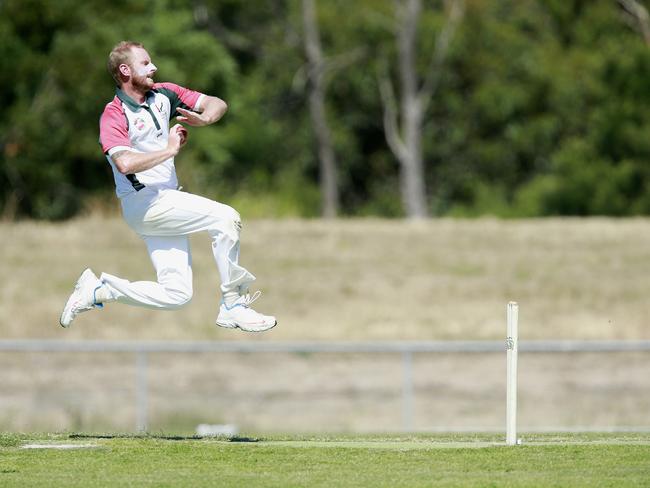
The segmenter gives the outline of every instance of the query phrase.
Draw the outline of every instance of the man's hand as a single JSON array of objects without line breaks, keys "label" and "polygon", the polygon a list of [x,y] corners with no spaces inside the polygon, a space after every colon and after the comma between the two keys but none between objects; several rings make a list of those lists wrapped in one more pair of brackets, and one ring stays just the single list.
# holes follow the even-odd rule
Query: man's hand
[{"label": "man's hand", "polygon": [[126,175],[144,171],[154,167],[163,162],[177,155],[181,148],[185,143],[187,139],[187,129],[180,124],[176,124],[170,129],[167,147],[161,150],[143,153],[127,150],[117,151],[111,157],[118,171],[122,174]]},{"label": "man's hand", "polygon": [[212,122],[206,117],[205,112],[200,113],[189,110],[184,109],[179,107],[177,110],[181,115],[176,117],[179,122],[183,122],[189,124],[187,125],[198,127],[208,125]]},{"label": "man's hand", "polygon": [[209,125],[221,119],[226,112],[228,107],[226,103],[218,97],[206,96],[201,103],[200,112],[184,109],[179,107],[177,110],[181,115],[177,116],[177,120],[196,127]]},{"label": "man's hand", "polygon": [[186,128],[182,126],[178,130],[178,131],[181,137],[181,147],[185,145],[187,141],[188,137],[188,132]]},{"label": "man's hand", "polygon": [[187,129],[180,124],[176,124],[170,129],[168,141],[168,148],[174,152],[174,154],[177,154],[182,146],[186,143],[187,139]]}]

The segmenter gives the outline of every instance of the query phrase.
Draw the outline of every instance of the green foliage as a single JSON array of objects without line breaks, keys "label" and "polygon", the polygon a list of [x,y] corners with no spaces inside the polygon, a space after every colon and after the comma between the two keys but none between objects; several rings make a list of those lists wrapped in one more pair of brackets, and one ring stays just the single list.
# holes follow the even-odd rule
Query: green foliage
[{"label": "green foliage", "polygon": [[[457,146],[447,149],[432,178],[441,189],[437,196],[451,201],[442,203],[443,214],[447,208],[454,214],[469,215],[494,214],[502,216],[572,215],[633,215],[646,212],[647,156],[645,93],[642,88],[649,80],[647,70],[650,52],[637,34],[623,24],[612,2],[581,2],[528,1],[507,7],[508,2],[472,4],[463,27],[463,36],[458,42],[460,53],[454,69],[465,104],[455,101],[440,117],[450,116],[447,123],[461,129],[442,132],[442,139],[432,141],[429,152],[457,140]],[[448,93],[449,100],[458,97],[453,91]]]},{"label": "green foliage", "polygon": [[[160,70],[157,76],[227,100],[230,113],[215,127],[190,131],[190,141],[177,160],[182,184],[190,190],[235,203],[255,216],[314,216],[319,214],[319,169],[316,144],[306,104],[307,78],[303,40],[301,2],[221,0],[116,0],[108,9],[103,2],[11,0],[0,2],[0,86],[5,115],[0,121],[0,216],[61,219],[73,216],[113,185],[110,170],[97,144],[99,115],[113,95],[113,84],[104,66],[112,45],[125,38],[143,41]],[[424,119],[423,148],[431,212],[437,215],[495,215],[507,217],[549,215],[645,215],[649,213],[650,110],[650,49],[624,19],[618,4],[610,0],[466,0],[466,11],[439,75],[440,82]],[[317,1],[319,28],[327,66],[327,114],[338,164],[342,214],[402,216],[397,160],[386,146],[377,78],[384,66],[398,87],[395,4],[391,0]],[[424,78],[446,17],[440,2],[424,1],[418,28],[418,76]]]}]

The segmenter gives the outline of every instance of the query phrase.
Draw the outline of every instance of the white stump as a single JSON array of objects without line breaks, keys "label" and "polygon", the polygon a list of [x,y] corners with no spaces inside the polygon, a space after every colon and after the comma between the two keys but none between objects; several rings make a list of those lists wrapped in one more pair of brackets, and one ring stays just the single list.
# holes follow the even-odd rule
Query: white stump
[{"label": "white stump", "polygon": [[506,344],[507,366],[507,387],[506,410],[506,445],[517,445],[517,367],[518,345],[518,304],[515,302],[509,302],[507,306],[507,333]]}]

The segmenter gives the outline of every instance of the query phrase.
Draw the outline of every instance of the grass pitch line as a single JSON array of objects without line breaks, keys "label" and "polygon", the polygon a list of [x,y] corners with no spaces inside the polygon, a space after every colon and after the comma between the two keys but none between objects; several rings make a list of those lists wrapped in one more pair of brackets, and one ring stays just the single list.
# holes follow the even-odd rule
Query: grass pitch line
[{"label": "grass pitch line", "polygon": [[240,445],[267,447],[315,448],[338,448],[361,449],[411,450],[420,450],[453,448],[483,448],[503,446],[503,443],[485,442],[433,442],[411,441],[311,441],[307,440],[295,441],[288,440],[268,441],[261,440],[254,443],[242,443],[227,441],[215,441],[230,446]]},{"label": "grass pitch line", "polygon": [[59,450],[73,449],[96,448],[100,446],[94,444],[84,444],[60,443],[56,444],[52,443],[44,444],[27,444],[20,446],[23,449],[61,449]]},{"label": "grass pitch line", "polygon": [[[261,440],[253,442],[238,442],[218,440],[213,443],[234,446],[283,447],[308,449],[313,448],[381,449],[402,451],[413,450],[460,449],[479,449],[508,447],[505,442],[485,441],[368,441],[364,440],[356,441],[348,441],[340,440],[334,441],[312,440]],[[633,445],[638,446],[650,446],[650,440],[640,439],[576,440],[531,440],[522,439],[522,445],[532,447],[559,446],[586,446],[590,445],[607,446]]]}]

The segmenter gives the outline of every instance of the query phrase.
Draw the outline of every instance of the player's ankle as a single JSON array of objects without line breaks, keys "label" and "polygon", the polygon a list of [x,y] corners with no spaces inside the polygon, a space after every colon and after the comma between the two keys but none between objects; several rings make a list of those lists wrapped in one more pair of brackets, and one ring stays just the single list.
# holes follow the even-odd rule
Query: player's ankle
[{"label": "player's ankle", "polygon": [[108,285],[103,283],[97,287],[94,291],[94,304],[101,304],[111,302],[116,300],[111,291]]},{"label": "player's ankle", "polygon": [[223,302],[226,306],[227,307],[232,307],[237,301],[240,297],[240,295],[238,291],[229,291],[231,292],[227,292],[223,293]]}]

